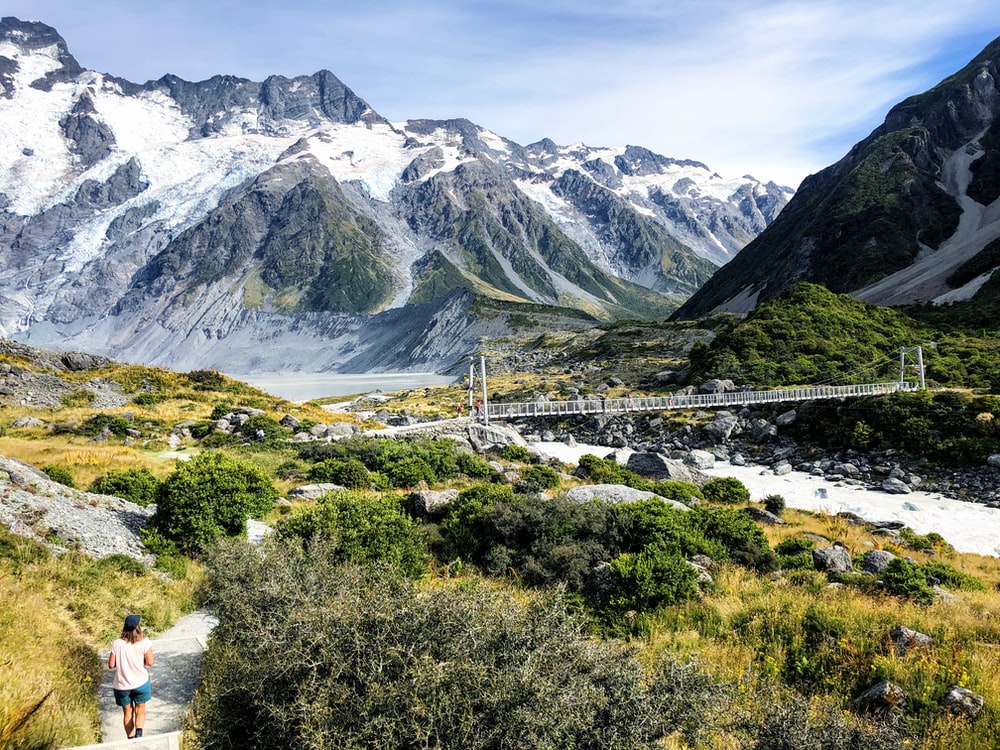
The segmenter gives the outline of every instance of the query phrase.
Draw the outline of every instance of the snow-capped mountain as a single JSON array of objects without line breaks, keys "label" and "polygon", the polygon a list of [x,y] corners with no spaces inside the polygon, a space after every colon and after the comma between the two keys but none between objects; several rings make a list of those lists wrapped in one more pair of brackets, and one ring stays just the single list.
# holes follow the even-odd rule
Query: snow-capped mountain
[{"label": "snow-capped mountain", "polygon": [[[748,178],[725,180],[698,162],[670,160],[642,148],[560,147],[546,140],[523,147],[465,120],[388,122],[328,71],[290,79],[275,75],[260,83],[222,75],[195,84],[170,76],[140,85],[80,67],[54,28],[6,17],[0,23],[0,334],[56,348],[78,348],[178,368],[348,370],[443,366],[500,323],[498,310],[528,305],[535,316],[652,317],[667,314],[776,217],[792,191]],[[481,315],[483,299],[498,308]]]}]

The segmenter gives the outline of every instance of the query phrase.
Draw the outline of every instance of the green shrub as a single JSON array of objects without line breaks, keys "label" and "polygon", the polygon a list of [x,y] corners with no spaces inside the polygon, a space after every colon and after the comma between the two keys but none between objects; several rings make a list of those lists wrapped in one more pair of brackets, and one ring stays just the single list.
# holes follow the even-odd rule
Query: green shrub
[{"label": "green shrub", "polygon": [[388,467],[386,473],[392,486],[399,488],[407,488],[412,487],[422,482],[433,485],[437,480],[437,476],[432,467],[423,457],[413,455],[399,460]]},{"label": "green shrub", "polygon": [[779,494],[772,494],[765,497],[763,503],[766,510],[771,513],[777,516],[781,516],[786,507],[786,502],[784,497]]},{"label": "green shrub", "polygon": [[339,484],[350,489],[368,489],[371,483],[370,473],[363,463],[356,459],[352,458],[343,462],[337,475],[334,481]]},{"label": "green shrub", "polygon": [[681,602],[693,597],[697,591],[697,572],[676,552],[655,544],[645,548],[637,554],[625,553],[611,561],[611,572],[613,584],[613,594],[609,603],[612,608],[621,611],[651,612],[662,606]]},{"label": "green shrub", "polygon": [[[634,653],[618,641],[596,641],[585,634],[584,623],[552,597],[513,595],[476,580],[419,588],[384,567],[338,567],[326,550],[315,545],[305,548],[271,544],[263,554],[244,545],[229,545],[212,555],[208,603],[220,619],[205,656],[202,684],[192,706],[191,728],[201,745],[247,748],[335,747],[345,750],[434,747],[438,750],[487,750],[497,748],[608,748],[651,749],[680,723],[670,686],[652,687]],[[689,716],[685,723],[699,724],[697,716]]]},{"label": "green shrub", "polygon": [[287,460],[278,465],[275,470],[275,477],[281,479],[303,479],[307,478],[308,474],[307,470],[302,464],[295,460]]},{"label": "green shrub", "polygon": [[783,540],[775,545],[774,550],[777,554],[784,555],[796,555],[805,552],[809,552],[815,547],[816,541],[803,536],[794,536]]},{"label": "green shrub", "polygon": [[552,489],[558,487],[561,481],[559,475],[555,470],[548,466],[542,465],[534,465],[526,468],[522,473],[522,481],[533,491],[540,489]]},{"label": "green shrub", "polygon": [[222,401],[214,404],[210,417],[212,421],[221,419],[233,411],[233,405],[227,401]]},{"label": "green shrub", "polygon": [[132,397],[132,402],[137,405],[144,406],[150,406],[155,405],[163,401],[165,397],[159,394],[148,392],[141,392]]},{"label": "green shrub", "polygon": [[167,538],[153,527],[147,526],[141,530],[141,537],[144,545],[155,557],[154,567],[176,580],[183,580],[186,576],[189,563],[189,558],[182,554],[176,544]]},{"label": "green shrub", "polygon": [[478,530],[478,525],[485,511],[499,502],[511,502],[514,498],[513,488],[507,485],[489,483],[475,485],[460,492],[455,500],[446,506],[440,525],[442,537],[448,547],[446,554],[470,560],[476,559],[481,542]]},{"label": "green shrub", "polygon": [[702,494],[705,500],[709,502],[723,504],[741,504],[750,501],[750,492],[741,481],[733,477],[716,477],[706,482],[702,489]]},{"label": "green shrub", "polygon": [[650,490],[656,494],[666,498],[671,499],[689,505],[697,504],[697,501],[705,499],[701,490],[697,485],[688,482],[673,480],[664,480],[653,483]]},{"label": "green shrub", "polygon": [[475,479],[485,479],[491,476],[492,470],[487,461],[476,455],[469,453],[460,453],[457,457],[457,463],[459,471],[469,477]]},{"label": "green shrub", "polygon": [[888,593],[905,598],[911,599],[919,604],[928,605],[934,602],[934,593],[926,581],[926,576],[920,567],[902,558],[896,558],[891,560],[882,576],[884,587]]},{"label": "green shrub", "polygon": [[737,564],[762,572],[771,572],[777,569],[778,561],[770,547],[763,531],[749,516],[735,508],[695,508],[690,513],[690,521],[707,539],[720,546],[724,551],[723,559],[727,559]]},{"label": "green shrub", "polygon": [[186,379],[194,389],[203,391],[216,390],[214,391],[224,390],[226,386],[226,379],[220,372],[213,370],[198,370],[189,372],[184,375]]},{"label": "green shrub", "polygon": [[161,483],[157,490],[157,510],[150,523],[168,539],[174,541],[184,552],[199,552],[219,537],[244,534],[247,518],[259,517],[271,510],[278,494],[264,471],[255,465],[243,462],[222,453],[208,452],[178,463],[176,470]]},{"label": "green shrub", "polygon": [[508,444],[501,452],[501,458],[509,462],[517,462],[526,463],[530,461],[530,454],[526,447],[515,444]]},{"label": "green shrub", "polygon": [[937,561],[927,561],[920,566],[925,578],[930,577],[935,578],[943,587],[973,591],[986,591],[986,585],[976,577],[958,570],[948,564]]},{"label": "green shrub", "polygon": [[43,471],[51,480],[72,488],[76,487],[75,481],[72,472],[68,467],[56,464],[44,466]]},{"label": "green shrub", "polygon": [[359,564],[378,562],[392,563],[410,575],[418,575],[424,570],[428,556],[418,524],[407,515],[397,497],[345,491],[330,493],[320,498],[315,505],[298,511],[278,524],[277,532],[282,538],[297,537],[308,541],[318,537],[325,538],[336,561]]},{"label": "green shrub", "polygon": [[119,437],[124,437],[128,429],[132,426],[130,421],[124,417],[101,413],[91,416],[82,423],[77,429],[78,433],[89,436],[96,436],[106,431]]},{"label": "green shrub", "polygon": [[265,414],[254,414],[244,421],[240,427],[240,433],[249,440],[260,440],[259,433],[263,433],[263,441],[271,441],[288,437],[288,432],[273,418]]},{"label": "green shrub", "polygon": [[155,501],[159,481],[145,466],[123,470],[112,470],[94,480],[89,489],[92,493],[111,495],[122,498],[144,507]]},{"label": "green shrub", "polygon": [[628,484],[626,477],[629,473],[613,459],[603,459],[591,454],[585,454],[578,460],[578,467],[584,477],[598,484]]}]

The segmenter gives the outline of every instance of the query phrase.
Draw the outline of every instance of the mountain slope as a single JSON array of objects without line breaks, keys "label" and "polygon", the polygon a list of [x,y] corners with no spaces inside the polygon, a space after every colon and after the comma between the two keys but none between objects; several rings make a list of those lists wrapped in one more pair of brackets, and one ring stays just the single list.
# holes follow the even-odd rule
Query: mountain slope
[{"label": "mountain slope", "polygon": [[[890,111],[884,123],[836,164],[806,179],[779,218],[681,307],[676,317],[696,317],[714,309],[743,312],[801,280],[814,282],[876,304],[897,305],[919,302],[949,302],[973,298],[998,264],[996,257],[982,254],[1000,235],[1000,125],[996,119],[1000,102],[1000,43],[997,39],[963,69],[929,91],[905,100]],[[979,271],[971,277],[966,271],[971,263]]]},{"label": "mountain slope", "polygon": [[[222,75],[194,84],[170,75],[140,85],[81,68],[53,28],[7,17],[0,22],[0,334],[58,348],[80,348],[179,368],[223,361],[231,371],[261,360],[255,341],[275,341],[266,358],[278,367],[291,358],[307,369],[341,368],[375,350],[389,311],[417,306],[413,319],[451,311],[459,299],[470,309],[475,296],[583,311],[600,319],[663,317],[708,279],[712,272],[775,218],[791,191],[749,178],[726,181],[698,162],[670,160],[641,148],[559,147],[547,140],[523,147],[464,120],[388,122],[328,71],[290,79],[275,75],[260,83]],[[313,362],[291,353],[277,332],[307,331],[311,340],[323,341]],[[371,366],[392,367],[393,360],[420,365],[402,350]]]}]

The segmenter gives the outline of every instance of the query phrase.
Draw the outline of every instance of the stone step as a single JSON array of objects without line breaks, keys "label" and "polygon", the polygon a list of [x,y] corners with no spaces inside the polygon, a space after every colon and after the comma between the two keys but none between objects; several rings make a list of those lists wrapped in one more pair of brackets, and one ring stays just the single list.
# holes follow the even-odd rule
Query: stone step
[{"label": "stone step", "polygon": [[178,731],[145,736],[137,739],[115,741],[106,743],[79,746],[74,750],[180,750],[182,732]]}]

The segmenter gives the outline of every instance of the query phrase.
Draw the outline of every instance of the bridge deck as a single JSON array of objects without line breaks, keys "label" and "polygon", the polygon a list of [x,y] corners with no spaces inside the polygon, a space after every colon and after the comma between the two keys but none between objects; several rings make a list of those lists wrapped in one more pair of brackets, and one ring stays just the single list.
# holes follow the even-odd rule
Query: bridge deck
[{"label": "bridge deck", "polygon": [[773,390],[746,390],[709,394],[691,394],[650,397],[632,397],[603,399],[592,397],[564,401],[498,402],[487,404],[486,416],[492,421],[526,417],[561,416],[588,414],[607,414],[732,406],[842,398],[889,394],[897,392],[918,390],[918,384],[905,382],[890,382],[841,386],[812,386]]}]

